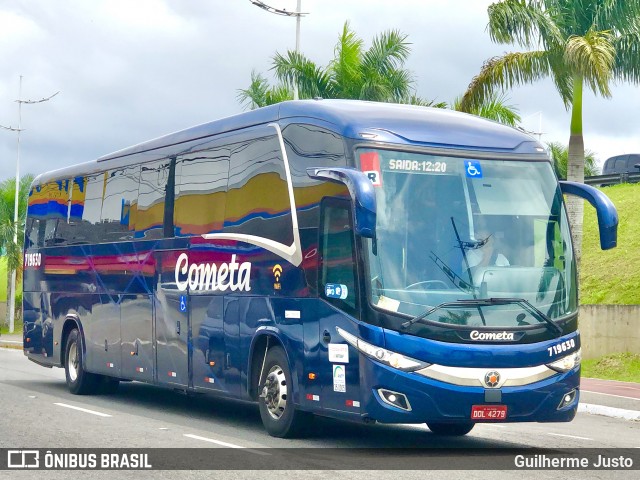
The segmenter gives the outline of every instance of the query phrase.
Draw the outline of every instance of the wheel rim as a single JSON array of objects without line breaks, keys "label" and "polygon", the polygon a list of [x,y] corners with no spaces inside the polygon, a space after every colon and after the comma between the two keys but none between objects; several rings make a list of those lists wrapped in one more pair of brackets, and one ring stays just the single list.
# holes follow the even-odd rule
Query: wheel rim
[{"label": "wheel rim", "polygon": [[78,356],[77,345],[75,342],[69,347],[69,352],[68,363],[67,361],[69,376],[71,381],[74,382],[76,381],[78,374]]},{"label": "wheel rim", "polygon": [[283,369],[278,365],[274,365],[270,370],[267,376],[263,389],[262,396],[268,412],[271,417],[276,420],[280,419],[285,412],[287,396],[287,384]]}]

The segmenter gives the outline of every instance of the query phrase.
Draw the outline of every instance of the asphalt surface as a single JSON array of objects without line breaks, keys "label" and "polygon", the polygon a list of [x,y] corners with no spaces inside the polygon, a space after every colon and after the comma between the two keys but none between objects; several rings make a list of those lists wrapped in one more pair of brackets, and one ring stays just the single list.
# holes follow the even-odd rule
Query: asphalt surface
[{"label": "asphalt surface", "polygon": [[[397,448],[408,449],[417,447],[477,449],[482,448],[507,449],[640,448],[640,422],[613,415],[621,411],[640,414],[640,397],[637,384],[586,379],[582,381],[581,409],[573,422],[560,424],[480,424],[466,437],[446,438],[433,435],[423,425],[362,425],[317,418],[305,438],[290,440],[272,438],[264,431],[256,405],[199,396],[193,397],[135,382],[122,383],[118,392],[112,395],[74,396],[67,391],[63,369],[47,369],[28,361],[21,351],[21,337],[0,336],[0,346],[18,348],[0,348],[0,448],[50,448],[61,447],[86,448],[244,448],[249,459],[265,448]],[[557,478],[558,474],[578,478],[638,478],[637,471],[518,471],[440,471],[429,471],[428,478],[535,478]],[[330,476],[334,478],[425,478],[425,471],[331,471],[335,466],[331,457],[316,459],[304,458],[314,470],[296,471],[295,477],[314,478]],[[272,471],[217,471],[214,476],[222,478],[276,478],[288,473],[278,469],[283,466],[275,463]],[[212,473],[204,471],[154,472],[135,472],[136,478],[211,478]],[[75,472],[87,478],[131,478],[131,472],[95,472]],[[35,472],[0,471],[0,478],[34,478]],[[36,475],[48,478],[70,478],[70,472],[47,471]],[[589,406],[604,409],[598,414],[587,413]]]}]

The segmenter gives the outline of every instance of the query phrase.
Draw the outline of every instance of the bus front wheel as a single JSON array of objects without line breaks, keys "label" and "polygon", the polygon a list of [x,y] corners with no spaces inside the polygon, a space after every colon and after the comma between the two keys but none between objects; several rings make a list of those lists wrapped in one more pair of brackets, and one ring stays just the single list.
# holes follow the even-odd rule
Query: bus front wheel
[{"label": "bus front wheel", "polygon": [[312,414],[296,410],[293,401],[293,394],[292,389],[293,385],[286,355],[282,347],[276,346],[268,350],[264,364],[262,377],[259,382],[259,396],[258,401],[261,418],[266,430],[272,437],[289,438],[299,435]]},{"label": "bus front wheel", "polygon": [[67,338],[65,352],[65,365],[66,383],[71,393],[78,395],[90,394],[95,391],[98,383],[98,376],[85,371],[83,367],[82,339],[81,335],[77,329],[73,329],[69,334]]},{"label": "bus front wheel", "polygon": [[472,430],[475,425],[474,423],[462,423],[458,424],[442,423],[427,423],[427,427],[431,430],[431,432],[437,435],[450,436],[462,436],[468,434]]}]

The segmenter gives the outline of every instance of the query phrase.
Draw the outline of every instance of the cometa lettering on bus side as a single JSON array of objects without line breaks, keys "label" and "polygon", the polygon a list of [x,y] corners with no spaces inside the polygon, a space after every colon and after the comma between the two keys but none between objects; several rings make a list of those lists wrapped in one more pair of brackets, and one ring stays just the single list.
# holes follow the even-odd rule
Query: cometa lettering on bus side
[{"label": "cometa lettering on bus side", "polygon": [[[189,264],[188,254],[182,253],[178,258],[175,269],[175,279],[177,287],[179,291],[186,291],[188,287],[192,291],[198,290],[203,291],[225,291],[228,289],[231,291],[250,291],[251,262],[236,263],[236,254],[232,255],[230,263],[222,263],[218,265],[214,263]],[[187,280],[180,281],[180,275],[187,275]]]},{"label": "cometa lettering on bus side", "polygon": [[480,332],[474,329],[470,334],[470,339],[475,340],[502,341],[514,341],[514,333],[505,331],[499,332]]}]

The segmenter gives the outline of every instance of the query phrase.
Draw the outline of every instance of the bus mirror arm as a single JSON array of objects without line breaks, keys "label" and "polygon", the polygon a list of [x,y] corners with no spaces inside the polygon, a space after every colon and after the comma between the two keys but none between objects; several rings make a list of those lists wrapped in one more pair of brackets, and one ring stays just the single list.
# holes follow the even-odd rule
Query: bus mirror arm
[{"label": "bus mirror arm", "polygon": [[340,167],[331,168],[321,167],[312,167],[307,169],[308,176],[315,179],[326,180],[337,183],[341,183],[347,186],[352,200],[355,233],[363,237],[370,238],[375,238],[376,213],[376,203],[374,187],[371,182],[364,173],[354,168]]},{"label": "bus mirror arm", "polygon": [[580,197],[588,201],[596,209],[598,221],[601,249],[606,250],[616,247],[617,243],[617,238],[618,216],[615,206],[607,196],[599,190],[591,186],[580,183],[568,181],[560,181],[560,187],[563,194],[568,194]]}]

